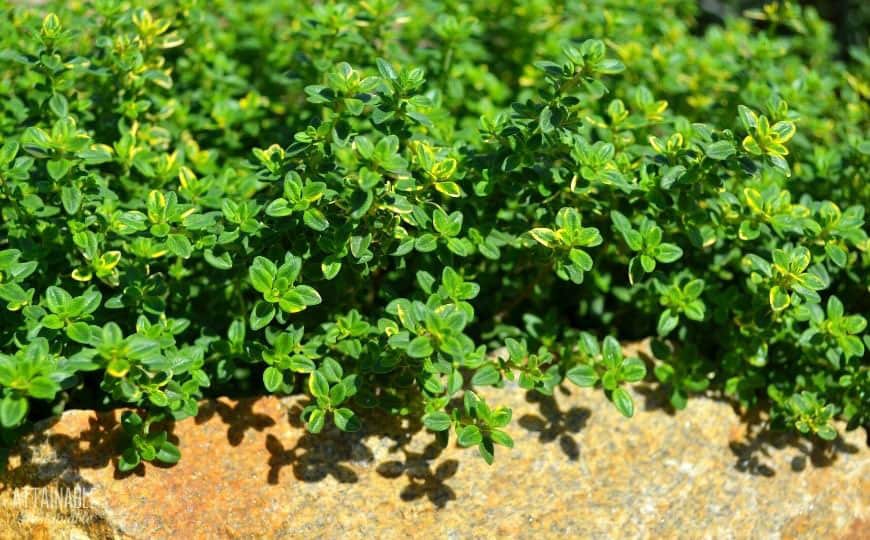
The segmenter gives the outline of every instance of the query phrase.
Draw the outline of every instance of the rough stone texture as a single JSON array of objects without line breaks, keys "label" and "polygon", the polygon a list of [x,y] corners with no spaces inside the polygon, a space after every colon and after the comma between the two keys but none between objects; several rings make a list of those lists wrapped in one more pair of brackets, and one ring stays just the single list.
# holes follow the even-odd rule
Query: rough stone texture
[{"label": "rough stone texture", "polygon": [[[518,389],[492,392],[492,400],[515,408],[511,431],[517,443],[513,451],[498,448],[496,466],[489,467],[471,451],[451,447],[439,453],[421,426],[366,417],[366,431],[350,436],[331,431],[316,438],[298,426],[299,399],[218,400],[204,403],[200,416],[172,427],[184,453],[180,464],[169,469],[149,465],[119,481],[112,452],[118,414],[69,411],[31,436],[13,455],[0,497],[0,535],[4,538],[410,538],[568,538],[870,538],[870,459],[864,431],[852,432],[833,446],[811,448],[808,442],[758,432],[758,424],[745,424],[726,403],[706,398],[691,399],[687,410],[674,415],[662,408],[662,397],[641,387],[636,418],[624,421],[599,392],[573,389],[552,399],[530,397]],[[21,502],[21,489],[37,493],[62,485],[85,489],[83,509]]]}]

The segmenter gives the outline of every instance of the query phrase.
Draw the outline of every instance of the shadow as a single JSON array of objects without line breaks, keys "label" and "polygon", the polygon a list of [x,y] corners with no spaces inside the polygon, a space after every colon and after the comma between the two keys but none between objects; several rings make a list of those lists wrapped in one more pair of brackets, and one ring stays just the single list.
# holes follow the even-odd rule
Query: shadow
[{"label": "shadow", "polygon": [[677,410],[670,401],[669,390],[669,386],[656,383],[645,383],[634,385],[632,389],[642,396],[644,400],[643,408],[645,412],[659,411],[663,412],[670,416],[676,415]]},{"label": "shadow", "polygon": [[[542,443],[547,444],[558,440],[562,452],[572,461],[578,460],[580,455],[580,448],[573,435],[579,433],[586,425],[587,421],[591,415],[591,411],[587,408],[573,407],[565,412],[560,409],[554,397],[544,395],[534,391],[528,391],[525,399],[530,403],[537,403],[541,415],[526,414],[519,418],[518,422],[521,427],[529,431],[538,433],[538,440]],[[570,391],[563,388],[558,389],[566,395],[570,395]]]},{"label": "shadow", "polygon": [[[455,475],[458,465],[455,461],[442,463],[433,472],[428,469],[428,461],[440,456],[440,446],[433,443],[423,453],[415,453],[407,448],[423,427],[421,420],[361,410],[362,429],[355,433],[345,433],[332,426],[317,435],[306,432],[301,419],[302,407],[298,405],[287,413],[287,421],[300,435],[289,447],[270,429],[282,421],[255,410],[257,398],[244,398],[232,402],[217,399],[201,402],[197,416],[186,421],[202,425],[215,419],[219,420],[219,431],[226,427],[226,439],[230,446],[240,446],[252,431],[262,434],[268,454],[268,470],[265,480],[270,484],[279,484],[283,468],[291,468],[295,479],[306,482],[318,482],[330,477],[341,484],[359,481],[357,464],[374,464],[375,458],[367,440],[377,441],[380,451],[401,455],[403,459],[389,461],[377,471],[389,478],[389,470],[398,470],[410,480],[400,494],[401,500],[410,501],[426,496],[433,504],[442,506],[456,495],[443,481]],[[121,472],[118,468],[119,458],[126,436],[120,424],[121,410],[92,413],[83,417],[65,418],[63,427],[59,426],[60,416],[39,422],[11,449],[6,468],[0,477],[0,489],[23,487],[43,487],[53,483],[86,488],[94,487],[81,476],[84,469],[113,468],[112,477],[117,480],[145,476],[151,467],[168,468],[175,466],[156,462],[143,463],[131,471]],[[174,433],[175,422],[168,420],[153,424],[152,431],[165,430],[173,444],[183,443]]]},{"label": "shadow", "polygon": [[456,500],[456,492],[444,482],[456,474],[460,463],[454,459],[444,460],[433,472],[431,462],[441,454],[443,448],[436,443],[431,443],[421,452],[417,453],[404,450],[404,461],[398,460],[387,461],[377,466],[377,473],[386,478],[398,478],[404,475],[409,483],[401,490],[400,497],[403,501],[410,502],[425,496],[435,507],[444,508],[449,501]]},{"label": "shadow", "polygon": [[[10,452],[10,458],[17,458],[18,466],[11,469],[8,464],[4,475],[1,489],[24,487],[42,487],[56,481],[63,485],[83,487],[92,487],[77,472],[82,469],[96,469],[105,467],[111,463],[115,466],[117,475],[117,462],[123,434],[118,418],[114,412],[101,412],[87,418],[87,427],[81,430],[77,436],[47,432],[51,427],[58,423],[59,417],[55,417],[36,423],[33,431]],[[53,453],[49,456],[34,454],[34,449],[47,447],[50,447]]]},{"label": "shadow", "polygon": [[[282,470],[289,467],[297,480],[305,482],[318,482],[330,477],[339,483],[354,483],[360,480],[352,465],[375,462],[375,456],[365,441],[370,438],[387,444],[386,452],[390,454],[401,454],[401,459],[392,459],[376,464],[375,471],[384,478],[397,479],[404,476],[408,482],[399,495],[402,501],[410,502],[425,497],[438,508],[443,508],[448,502],[456,499],[456,493],[444,482],[456,474],[459,464],[457,460],[447,459],[432,470],[432,461],[440,456],[445,448],[436,442],[429,443],[421,453],[407,448],[415,436],[422,428],[420,421],[370,412],[361,412],[362,430],[352,433],[342,432],[333,426],[318,434],[304,433],[292,447],[287,447],[273,434],[267,434],[265,445],[269,454],[267,482],[274,485],[280,483]],[[300,419],[302,408],[297,406],[288,413],[290,423],[297,429],[305,429]]]},{"label": "shadow", "polygon": [[293,448],[284,448],[283,444],[272,434],[267,435],[266,448],[270,454],[267,478],[268,483],[274,485],[279,483],[281,470],[285,467],[292,466],[295,479],[306,482],[317,482],[331,476],[340,483],[354,483],[358,481],[358,477],[354,470],[342,462],[372,460],[374,455],[359,441],[354,442],[342,437],[336,438],[330,433],[323,433],[316,435],[305,433]]},{"label": "shadow", "polygon": [[825,441],[817,437],[809,438],[791,431],[781,431],[772,429],[767,422],[762,419],[758,411],[753,411],[741,417],[747,430],[741,440],[729,442],[729,446],[736,459],[734,469],[754,476],[773,477],[777,472],[772,464],[773,451],[793,450],[798,453],[788,462],[791,472],[798,473],[807,469],[810,465],[815,468],[829,467],[836,463],[842,454],[856,454],[861,449],[839,437],[833,441]]},{"label": "shadow", "polygon": [[211,400],[201,403],[195,421],[198,426],[205,423],[217,414],[227,427],[227,441],[233,446],[238,446],[243,440],[246,432],[251,429],[260,432],[275,425],[275,421],[267,415],[253,412],[253,406],[256,400],[251,398],[244,398],[238,400],[232,405],[218,399]]},{"label": "shadow", "polygon": [[[132,470],[122,472],[119,468],[120,455],[129,440],[120,423],[120,418],[124,409],[92,412],[82,419],[87,425],[80,428],[75,421],[68,421],[70,430],[73,434],[59,433],[51,429],[61,421],[61,416],[50,417],[34,424],[29,432],[24,434],[9,454],[9,458],[0,477],[0,489],[24,487],[44,487],[56,481],[62,485],[88,488],[92,487],[79,472],[84,469],[102,469],[111,465],[114,469],[113,478],[119,480],[133,476],[145,477],[147,468],[144,461]],[[177,446],[181,443],[174,431],[176,422],[171,418],[151,424],[150,433],[165,431],[169,441]],[[174,467],[176,463],[165,463],[155,460],[146,463],[148,467],[167,469]],[[13,460],[18,463],[14,468],[8,464]]]}]

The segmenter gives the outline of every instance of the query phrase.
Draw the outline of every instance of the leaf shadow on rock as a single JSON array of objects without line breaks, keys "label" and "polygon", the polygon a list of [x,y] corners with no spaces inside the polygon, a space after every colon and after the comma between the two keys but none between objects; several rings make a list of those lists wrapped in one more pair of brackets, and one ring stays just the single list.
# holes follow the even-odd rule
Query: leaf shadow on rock
[{"label": "leaf shadow on rock", "polygon": [[285,448],[279,439],[273,434],[268,434],[266,440],[266,448],[270,454],[267,480],[269,484],[278,484],[280,479],[280,471],[287,466],[291,466],[296,479],[306,482],[318,482],[330,476],[340,483],[356,483],[359,479],[357,473],[345,463],[353,460],[354,445],[350,441],[333,439],[317,440],[316,436],[304,434],[293,448]]},{"label": "leaf shadow on rock", "polygon": [[810,439],[790,431],[773,430],[756,409],[740,417],[744,424],[745,433],[737,440],[731,440],[729,446],[736,459],[734,466],[736,470],[755,476],[772,477],[778,473],[772,464],[773,452],[795,452],[789,463],[790,470],[795,473],[803,472],[810,466],[817,468],[832,466],[845,454],[857,454],[861,449],[839,437],[833,441],[825,441],[815,437]]},{"label": "leaf shadow on rock", "polygon": [[[760,477],[774,477],[777,472],[774,460],[774,453],[793,451],[795,454],[790,463],[790,471],[800,472],[811,466],[816,468],[832,466],[842,454],[854,454],[860,451],[858,447],[839,438],[834,441],[824,441],[817,437],[809,438],[792,431],[773,430],[762,416],[763,407],[757,407],[741,414],[738,402],[720,391],[709,390],[697,395],[690,396],[689,401],[702,397],[728,404],[739,414],[741,435],[738,440],[733,440],[728,443],[729,449],[735,457],[735,469],[741,472]],[[644,411],[662,411],[671,416],[693,413],[676,410],[669,401],[667,388],[660,384],[641,384],[633,388],[645,398]]]},{"label": "leaf shadow on rock", "polygon": [[644,398],[643,410],[647,412],[660,411],[665,413],[670,416],[675,416],[678,412],[676,408],[671,404],[667,386],[657,382],[646,382],[650,379],[648,374],[647,380],[643,383],[633,386],[633,390],[639,394]]},{"label": "leaf shadow on rock", "polygon": [[394,460],[383,462],[376,467],[377,473],[386,478],[395,478],[406,477],[408,484],[401,490],[400,497],[403,501],[409,502],[425,497],[435,506],[439,508],[444,508],[448,502],[456,500],[456,492],[445,482],[457,473],[459,465],[458,461],[454,459],[448,459],[441,462],[433,471],[432,463],[440,454],[442,450],[441,446],[433,442],[426,447],[422,452],[413,452],[403,448],[404,460]]},{"label": "leaf shadow on rock", "polygon": [[[729,405],[740,418],[742,435],[727,444],[735,457],[735,469],[754,476],[773,477],[777,473],[773,452],[795,452],[788,466],[792,472],[800,472],[811,466],[816,468],[831,466],[844,454],[854,454],[860,451],[858,447],[845,441],[840,437],[833,441],[824,441],[817,437],[808,438],[793,431],[780,431],[772,429],[766,420],[764,411],[769,409],[769,404],[762,404],[743,412],[738,401],[724,392],[722,388],[713,387],[701,392],[688,395],[688,402],[702,397]],[[636,347],[632,347],[630,356],[636,356],[644,361],[647,366],[647,375],[642,382],[633,386],[633,390],[644,398],[643,410],[647,412],[659,411],[674,416],[681,414],[693,414],[676,409],[670,401],[671,386],[658,381],[652,372],[657,362],[650,348],[651,342],[642,342]],[[870,447],[870,430],[866,441]]]},{"label": "leaf shadow on rock", "polygon": [[[101,412],[87,418],[87,426],[76,436],[59,433],[49,432],[50,428],[59,422],[60,417],[53,417],[37,423],[32,433],[28,434],[10,453],[10,458],[18,458],[16,467],[7,466],[4,481],[5,487],[17,488],[22,487],[43,487],[55,482],[64,485],[87,488],[92,487],[78,472],[83,469],[98,469],[111,465],[117,467],[122,431],[115,412]],[[36,448],[50,449],[50,455],[33,455]],[[129,476],[132,472],[122,475],[116,472],[116,477]]]},{"label": "leaf shadow on rock", "polygon": [[254,412],[253,407],[257,399],[249,398],[243,398],[231,404],[219,399],[209,400],[201,403],[195,421],[198,426],[205,423],[217,415],[227,427],[227,440],[231,446],[237,446],[241,444],[248,430],[254,430],[260,432],[275,425],[275,421],[268,415]]},{"label": "leaf shadow on rock", "polygon": [[[411,448],[414,436],[424,428],[419,420],[397,417],[373,411],[360,412],[362,428],[354,433],[342,432],[333,426],[316,435],[306,432],[289,449],[271,432],[266,438],[266,448],[270,453],[267,480],[270,484],[279,484],[282,468],[291,467],[295,478],[304,482],[318,482],[331,477],[339,483],[354,483],[360,480],[357,470],[373,466],[380,477],[397,480],[403,478],[408,482],[399,493],[399,498],[406,502],[412,502],[425,497],[434,507],[443,508],[450,501],[456,500],[456,492],[445,482],[459,470],[459,462],[453,458],[434,465],[444,448],[434,441],[418,452]],[[295,406],[287,414],[294,429],[305,429],[300,419],[302,406]],[[370,444],[383,444],[388,459],[378,462]]]},{"label": "leaf shadow on rock", "polygon": [[[591,409],[580,407],[572,407],[565,411],[561,410],[554,397],[541,394],[535,391],[529,391],[526,395],[527,402],[537,404],[540,415],[530,414],[524,415],[518,419],[519,425],[528,431],[537,433],[539,442],[545,444],[557,441],[563,453],[572,461],[578,460],[580,456],[580,448],[574,436],[582,431],[591,415]],[[559,391],[566,395],[570,395],[570,391],[560,386]]]},{"label": "leaf shadow on rock", "polygon": [[[152,460],[147,465],[143,462],[130,471],[119,471],[119,458],[127,440],[119,419],[124,409],[103,411],[71,411],[65,414],[87,415],[81,421],[87,423],[74,434],[57,432],[51,429],[62,421],[70,422],[69,418],[56,416],[37,422],[9,453],[9,462],[15,458],[16,466],[7,465],[2,477],[3,487],[43,487],[53,483],[87,489],[93,487],[79,472],[85,469],[101,469],[111,466],[113,470],[113,479],[121,480],[131,476],[145,477],[149,466],[164,469],[172,468],[176,465]],[[153,424],[150,432],[166,431],[168,440],[177,446],[181,442],[175,432],[175,420],[167,419]],[[40,449],[38,456],[34,454],[34,449]]]},{"label": "leaf shadow on rock", "polygon": [[[459,465],[458,461],[449,459],[433,466],[444,448],[434,441],[418,453],[411,448],[414,437],[423,427],[419,420],[369,412],[360,412],[362,429],[352,433],[343,432],[332,426],[317,435],[305,432],[292,447],[287,447],[273,434],[267,434],[265,445],[269,453],[267,480],[269,484],[280,484],[282,468],[290,467],[296,479],[305,482],[320,482],[330,477],[339,483],[354,483],[360,481],[359,471],[373,467],[380,476],[390,479],[406,478],[407,484],[400,490],[399,497],[402,501],[411,502],[426,497],[435,507],[442,508],[449,502],[456,499],[456,492],[446,484],[446,480],[456,475]],[[302,408],[296,405],[288,413],[290,424],[296,429],[305,430],[300,419]],[[379,462],[372,448],[374,444],[387,446],[381,449],[390,458]],[[393,459],[394,455],[401,455],[400,459]]]}]

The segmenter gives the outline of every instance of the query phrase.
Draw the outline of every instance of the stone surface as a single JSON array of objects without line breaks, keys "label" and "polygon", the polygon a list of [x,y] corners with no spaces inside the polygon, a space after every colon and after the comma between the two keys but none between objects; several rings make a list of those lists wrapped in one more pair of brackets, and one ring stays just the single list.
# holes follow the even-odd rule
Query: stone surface
[{"label": "stone surface", "polygon": [[[348,436],[333,430],[314,437],[298,425],[299,399],[264,398],[235,401],[223,399],[203,403],[201,415],[172,427],[184,454],[180,464],[168,469],[149,465],[121,479],[115,471],[114,448],[118,414],[68,410],[58,421],[44,425],[13,454],[0,496],[0,537],[7,538],[405,538],[412,537],[461,538],[852,538],[870,538],[870,457],[864,431],[851,432],[833,446],[818,447],[787,437],[773,437],[740,419],[727,403],[707,398],[691,399],[687,410],[673,414],[662,408],[663,398],[643,387],[636,396],[639,410],[633,420],[623,420],[599,391],[572,389],[551,399],[530,397],[518,389],[492,391],[490,400],[515,408],[510,432],[517,442],[514,450],[497,449],[496,465],[489,467],[472,451],[450,447],[439,453],[428,433],[419,426],[382,418],[366,418],[366,431]],[[57,492],[72,499],[51,499]]]}]

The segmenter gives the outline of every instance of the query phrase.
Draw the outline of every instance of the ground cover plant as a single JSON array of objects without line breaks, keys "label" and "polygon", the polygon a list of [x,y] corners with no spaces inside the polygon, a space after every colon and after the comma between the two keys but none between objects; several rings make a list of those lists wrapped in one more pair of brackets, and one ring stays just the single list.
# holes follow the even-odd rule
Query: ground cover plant
[{"label": "ground cover plant", "polygon": [[[364,2],[97,0],[3,5],[0,27],[0,427],[6,447],[35,421],[70,407],[134,407],[122,420],[127,439],[118,464],[126,471],[145,461],[175,462],[180,454],[158,423],[195,415],[200,398],[227,394],[304,393],[312,398],[302,417],[310,431],[359,429],[365,408],[419,418],[440,440],[475,448],[491,462],[497,445],[510,447],[510,411],[475,390],[511,384],[549,395],[561,384],[600,388],[627,418],[636,410],[627,386],[642,380],[659,383],[677,410],[702,391],[769,411],[772,426],[830,440],[839,436],[832,420],[840,417],[852,429],[870,424],[870,371],[865,357],[870,255],[864,212],[868,203],[870,62],[866,41],[844,49],[814,10],[783,2],[701,26],[697,2],[685,0],[599,0],[587,2],[532,0],[368,0]],[[618,341],[654,336],[653,359],[624,358]]]}]

